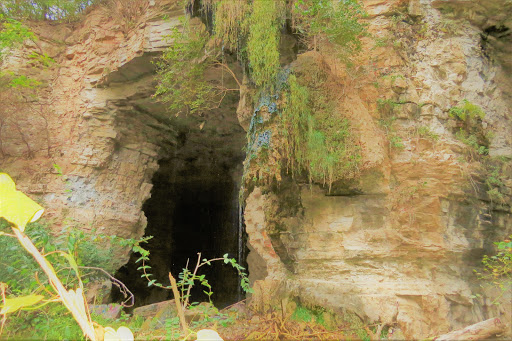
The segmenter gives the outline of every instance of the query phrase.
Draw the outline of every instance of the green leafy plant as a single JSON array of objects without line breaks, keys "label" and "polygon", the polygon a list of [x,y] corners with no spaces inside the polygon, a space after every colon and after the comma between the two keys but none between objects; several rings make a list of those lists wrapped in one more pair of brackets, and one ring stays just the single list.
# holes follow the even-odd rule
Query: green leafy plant
[{"label": "green leafy plant", "polygon": [[165,320],[165,324],[166,338],[170,340],[178,340],[181,334],[180,327],[180,320],[178,316],[171,318]]},{"label": "green leafy plant", "polygon": [[316,49],[319,42],[325,39],[336,46],[341,57],[346,60],[361,50],[361,42],[360,38],[367,33],[366,26],[360,19],[366,15],[362,6],[359,1],[355,0],[332,1],[330,0],[313,0],[309,1],[301,0],[295,0],[292,5],[293,27],[306,38],[312,48]]},{"label": "green leafy plant", "polygon": [[7,338],[31,340],[80,340],[84,339],[83,334],[79,326],[75,323],[73,318],[63,305],[49,304],[48,305],[40,306],[35,310],[29,310],[25,309],[21,314],[12,314],[8,320],[5,329]]},{"label": "green leafy plant", "polygon": [[0,11],[0,61],[4,54],[14,47],[15,47],[28,39],[36,40],[35,34],[28,27],[24,25],[19,21],[10,18],[6,18]]},{"label": "green leafy plant", "polygon": [[459,106],[455,106],[449,109],[448,114],[449,112],[450,117],[456,120],[456,126],[455,137],[465,144],[469,146],[471,155],[474,156],[487,155],[489,151],[488,148],[489,143],[488,140],[492,137],[487,134],[485,134],[482,125],[482,121],[485,117],[485,113],[481,107],[468,101],[469,100],[464,99]]},{"label": "green leafy plant", "polygon": [[189,21],[184,20],[182,29],[174,28],[170,36],[174,43],[165,50],[161,58],[157,62],[159,83],[155,95],[156,97],[169,104],[169,109],[179,114],[183,112],[188,114],[207,109],[212,107],[215,98],[214,89],[204,78],[205,70],[212,65],[213,61],[211,56],[205,55],[206,45],[209,39],[209,34],[205,31],[194,32],[190,26]]},{"label": "green leafy plant", "polygon": [[298,305],[296,309],[294,311],[291,317],[293,320],[305,322],[315,322],[319,324],[325,324],[325,321],[323,315],[324,311],[323,309],[319,309],[313,310],[308,308],[301,305]]},{"label": "green leafy plant", "polygon": [[474,270],[479,279],[485,281],[487,285],[493,286],[499,289],[501,293],[491,302],[494,304],[499,304],[499,299],[506,293],[512,291],[512,234],[509,238],[499,242],[495,242],[497,249],[497,253],[492,256],[484,255],[482,262],[484,268],[480,271]]},{"label": "green leafy plant", "polygon": [[55,64],[56,62],[55,60],[46,53],[40,53],[33,51],[28,57],[35,63],[43,67],[44,68],[48,68]]},{"label": "green leafy plant", "polygon": [[205,73],[215,67],[219,67],[226,71],[234,78],[238,85],[240,84],[234,73],[220,58],[220,50],[216,50],[214,44],[210,44],[210,34],[205,30],[197,26],[192,27],[188,18],[182,18],[182,28],[175,27],[170,35],[173,42],[164,52],[161,58],[156,61],[159,82],[155,94],[156,98],[169,104],[169,109],[177,115],[182,113],[191,114],[215,108],[219,106],[227,91],[236,91],[240,89],[226,87],[223,82],[206,79]]},{"label": "green leafy plant", "polygon": [[[67,289],[61,281],[55,268],[34,244],[25,233],[27,223],[37,221],[44,212],[44,208],[16,189],[16,185],[10,176],[4,173],[0,173],[0,217],[4,219],[11,224],[12,234],[1,231],[0,236],[16,238],[25,251],[31,255],[48,278],[49,289],[43,288],[46,293],[52,295],[44,304],[54,301],[60,301],[72,315],[80,327],[84,335],[94,341],[102,329],[106,336],[109,332],[116,337],[122,333],[122,328],[117,331],[99,326],[95,327],[88,312],[87,305],[84,294],[84,289],[77,264],[72,254],[65,252],[57,252],[60,256],[64,257],[69,264],[69,268],[73,271],[72,277],[76,277],[77,285],[76,289]],[[0,329],[2,333],[8,314],[12,314],[21,309],[28,308],[38,309],[38,307],[32,307],[45,299],[44,295],[34,294],[12,297],[6,297],[6,283],[0,283],[3,304],[0,313],[3,317]],[[133,333],[124,327],[131,336],[133,341]]]},{"label": "green leafy plant", "polygon": [[[168,277],[172,285],[165,285],[152,278],[150,271],[152,267],[148,265],[149,259],[149,251],[143,248],[140,244],[148,240],[141,241],[138,241],[133,245],[132,250],[140,255],[136,262],[141,264],[137,270],[142,271],[141,277],[145,278],[148,282],[148,286],[155,286],[163,289],[172,290],[175,298],[175,302],[178,313],[178,319],[170,320],[166,322],[166,328],[168,336],[174,336],[178,335],[177,322],[181,323],[181,332],[188,336],[191,331],[184,315],[184,310],[188,309],[193,310],[201,307],[196,302],[190,303],[191,290],[196,284],[200,284],[204,288],[203,293],[207,295],[211,307],[213,307],[211,300],[213,293],[212,288],[204,274],[198,274],[198,270],[202,267],[216,261],[221,261],[232,266],[238,273],[241,279],[241,286],[244,291],[249,293],[253,292],[249,285],[249,281],[244,268],[238,264],[234,258],[229,258],[227,253],[220,258],[206,259],[201,259],[201,253],[198,253],[197,261],[193,270],[189,270],[188,264],[179,275],[179,282],[177,282],[170,272]],[[208,321],[208,312],[203,312],[204,318]],[[218,314],[218,309],[214,309]]]},{"label": "green leafy plant", "polygon": [[34,89],[42,84],[41,82],[34,79],[28,77],[24,75],[20,75],[20,76],[9,77],[8,83],[8,87],[15,89]]},{"label": "green leafy plant", "polygon": [[390,134],[392,135],[389,135],[390,146],[393,148],[398,149],[402,149],[406,146],[404,146],[402,138],[394,134]]},{"label": "green leafy plant", "polygon": [[449,109],[449,115],[454,118],[456,118],[462,121],[472,121],[476,119],[483,119],[485,116],[485,112],[479,106],[472,103],[465,99],[464,99],[460,106],[456,106]]},{"label": "green leafy plant", "polygon": [[[238,273],[241,279],[240,285],[245,292],[253,292],[249,285],[249,280],[244,268],[236,262],[235,258],[229,258],[227,253],[222,257],[210,259],[201,259],[201,253],[198,253],[198,259],[195,267],[192,271],[186,267],[179,275],[179,280],[178,287],[181,292],[182,305],[185,309],[190,305],[189,301],[191,288],[196,284],[196,282],[206,288],[204,292],[208,297],[211,303],[212,289],[205,276],[197,273],[200,268],[206,265],[211,265],[212,262],[219,261],[223,261],[224,264],[231,265]],[[149,255],[150,255],[149,251],[143,248],[141,244],[146,242],[153,237],[146,237],[137,241],[136,241],[132,248],[132,251],[140,255],[136,262],[142,264],[136,269],[143,272],[142,276],[148,280],[148,286],[155,286],[165,289],[172,290],[172,286],[160,284],[156,279],[151,279],[152,275],[150,272],[151,266],[147,264],[150,260]]]}]

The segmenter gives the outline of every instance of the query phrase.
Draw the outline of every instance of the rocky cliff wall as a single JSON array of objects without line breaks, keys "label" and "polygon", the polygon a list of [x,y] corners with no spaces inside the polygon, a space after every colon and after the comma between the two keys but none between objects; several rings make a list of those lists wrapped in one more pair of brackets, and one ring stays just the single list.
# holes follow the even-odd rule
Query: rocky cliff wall
[{"label": "rocky cliff wall", "polygon": [[[17,113],[13,110],[4,112],[2,119],[2,152],[1,168],[15,178],[20,189],[40,199],[47,209],[45,218],[55,231],[64,226],[73,227],[126,237],[142,237],[146,222],[141,206],[150,195],[152,174],[156,171],[159,155],[174,147],[176,134],[170,127],[164,106],[151,100],[155,84],[152,57],[170,43],[166,39],[172,27],[179,24],[178,18],[184,11],[173,1],[150,1],[135,22],[128,27],[113,19],[116,14],[103,7],[93,8],[80,23],[73,25],[42,23],[33,23],[33,28],[40,38],[35,44],[29,42],[8,58],[4,67],[45,81],[47,85],[36,110]],[[40,48],[58,63],[43,71],[27,62],[29,54]],[[126,255],[118,259],[120,267],[127,259]],[[163,20],[164,15],[171,19]]]},{"label": "rocky cliff wall", "polygon": [[[503,297],[500,306],[489,304],[497,293],[487,292],[479,300],[473,295],[482,292],[473,270],[480,267],[482,255],[493,253],[492,243],[503,239],[511,233],[512,155],[510,135],[512,131],[509,62],[506,56],[510,43],[510,3],[503,1],[413,1],[364,1],[369,15],[369,30],[376,39],[365,41],[365,48],[354,68],[347,70],[328,46],[300,55],[291,67],[298,74],[307,72],[311,64],[326,65],[331,76],[337,78],[338,110],[349,120],[361,146],[362,162],[360,178],[346,183],[334,183],[331,193],[320,184],[308,185],[285,179],[280,188],[258,187],[248,196],[245,216],[251,251],[249,262],[251,275],[256,282],[257,296],[266,297],[283,289],[305,304],[320,305],[338,312],[350,310],[367,320],[399,327],[407,340],[430,337],[495,316],[511,321],[510,296]],[[489,137],[489,157],[485,162],[455,136],[460,127],[449,111],[464,100],[477,104],[487,113],[480,124]],[[501,158],[500,173],[504,182],[502,204],[494,202],[488,193],[486,161]],[[279,149],[279,142],[273,142],[274,149]]]},{"label": "rocky cliff wall", "polygon": [[[486,1],[422,0],[400,1],[367,0],[369,31],[378,39],[365,40],[365,48],[356,66],[348,71],[327,46],[298,56],[292,66],[299,72],[310,64],[321,64],[336,82],[337,110],[349,119],[359,141],[362,157],[361,178],[333,185],[331,196],[320,184],[309,185],[284,176],[279,189],[256,188],[247,196],[245,217],[250,250],[249,267],[258,297],[270,301],[273,290],[282,290],[306,303],[324,306],[338,312],[350,310],[368,320],[398,326],[407,339],[428,337],[496,315],[511,319],[508,305],[491,306],[492,292],[477,300],[471,296],[480,289],[473,272],[484,254],[492,252],[492,243],[511,233],[512,225],[510,208],[512,139],[510,59],[510,1]],[[147,222],[141,208],[152,190],[151,178],[158,167],[157,160],[175,149],[178,128],[169,123],[164,106],[149,99],[155,86],[151,58],[169,43],[164,37],[183,12],[171,1],[152,1],[133,27],[126,30],[100,8],[94,9],[77,26],[36,24],[35,28],[44,38],[38,44],[59,62],[59,66],[45,70],[41,76],[50,85],[44,93],[45,110],[6,111],[1,121],[1,169],[14,177],[20,189],[42,200],[55,229],[67,225],[128,237],[141,237]],[[448,111],[465,99],[476,104],[487,113],[480,125],[488,134],[489,155],[506,157],[499,167],[503,176],[502,203],[493,202],[487,192],[487,172],[479,157],[454,136],[459,127]],[[28,54],[39,47],[28,42],[20,52],[11,56],[6,67],[20,69],[28,75],[36,73],[26,62]],[[244,91],[238,113],[250,115],[254,110]],[[127,261],[127,256],[116,258],[120,265]],[[246,128],[247,117],[239,119]],[[221,128],[211,133],[226,134]],[[172,20],[162,20],[165,14]]]}]

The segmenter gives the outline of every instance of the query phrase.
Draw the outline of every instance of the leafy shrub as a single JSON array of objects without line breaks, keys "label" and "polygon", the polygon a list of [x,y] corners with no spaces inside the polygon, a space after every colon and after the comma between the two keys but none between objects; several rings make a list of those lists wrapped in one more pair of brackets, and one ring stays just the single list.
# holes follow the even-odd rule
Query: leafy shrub
[{"label": "leafy shrub", "polygon": [[[18,316],[17,314],[12,314],[7,321],[4,331],[7,338],[29,340],[86,340],[80,328],[71,315],[63,305],[50,303],[34,311],[26,311]],[[144,321],[141,316],[131,317],[122,312],[120,317],[116,319],[109,319],[100,315],[92,314],[92,319],[97,323],[101,325],[107,325],[117,329],[119,326],[126,326],[134,331],[138,331]]]},{"label": "leafy shrub", "polygon": [[462,121],[466,121],[470,120],[471,121],[477,119],[483,119],[485,116],[485,112],[479,106],[472,103],[465,99],[464,98],[461,105],[450,108],[449,111],[450,116],[458,119]]},{"label": "leafy shrub", "polygon": [[293,27],[308,40],[309,44],[316,50],[317,40],[325,39],[336,46],[341,56],[346,59],[361,50],[361,44],[360,37],[366,34],[366,25],[359,20],[364,17],[365,13],[363,8],[359,1],[355,0],[343,0],[339,1],[325,0],[295,0],[292,7]]},{"label": "leafy shrub", "polygon": [[[69,268],[68,260],[54,252],[59,251],[68,252],[75,256],[78,266],[91,266],[104,268],[108,271],[113,271],[111,263],[111,250],[101,248],[102,242],[93,235],[87,235],[82,231],[65,228],[55,238],[50,234],[48,226],[37,222],[28,225],[25,231],[38,249],[44,249],[46,253],[50,253],[47,258],[61,275],[62,278],[67,278],[61,274],[69,273],[69,282],[64,282],[63,285],[71,285],[76,279],[73,270]],[[22,294],[31,293],[42,284],[48,284],[46,277],[40,270],[39,266],[32,256],[26,252],[16,239],[3,236],[0,239],[0,250],[2,250],[2,257],[0,261],[0,278],[7,284],[11,293]],[[3,218],[0,222],[0,232],[7,231],[8,224]],[[39,278],[33,277],[35,273],[39,273]]]},{"label": "leafy shrub", "polygon": [[512,234],[509,238],[499,242],[493,243],[497,246],[498,252],[492,256],[484,255],[482,262],[483,266],[483,270],[481,272],[475,271],[479,279],[484,280],[486,284],[491,285],[499,289],[502,293],[491,303],[496,304],[501,296],[512,289],[512,240]]},{"label": "leafy shrub", "polygon": [[36,39],[35,35],[29,28],[24,25],[19,21],[12,19],[6,18],[1,13],[0,15],[0,61],[2,58],[2,56],[12,48],[20,44],[24,41],[28,39]]},{"label": "leafy shrub", "polygon": [[49,304],[34,311],[27,311],[20,315],[16,314],[12,314],[9,318],[4,329],[6,333],[7,338],[30,340],[83,340],[85,339],[79,326],[74,320],[70,312],[61,304]]},{"label": "leafy shrub", "polygon": [[178,113],[192,113],[212,107],[215,95],[213,86],[206,81],[204,77],[205,70],[213,64],[213,59],[207,55],[203,59],[209,38],[208,34],[205,30],[194,31],[189,22],[190,21],[184,20],[182,29],[174,28],[170,36],[174,43],[165,50],[161,58],[157,62],[159,83],[155,95],[168,104],[171,111]]},{"label": "leafy shrub", "polygon": [[478,155],[487,155],[489,151],[488,146],[490,136],[485,134],[482,125],[482,120],[485,116],[485,112],[477,105],[472,103],[465,99],[464,99],[459,106],[455,106],[449,109],[449,115],[456,120],[458,130],[455,133],[455,137],[465,144],[471,147],[471,153],[473,156]]}]

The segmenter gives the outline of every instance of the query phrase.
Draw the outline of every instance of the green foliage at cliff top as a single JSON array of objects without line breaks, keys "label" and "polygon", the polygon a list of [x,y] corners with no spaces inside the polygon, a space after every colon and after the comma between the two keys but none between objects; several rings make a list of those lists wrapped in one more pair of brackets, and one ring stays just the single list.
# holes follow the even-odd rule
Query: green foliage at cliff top
[{"label": "green foliage at cliff top", "polygon": [[294,29],[301,35],[306,38],[311,48],[316,49],[318,44],[324,39],[335,45],[339,54],[343,59],[348,60],[361,49],[361,43],[360,38],[366,34],[366,25],[359,20],[366,15],[362,6],[358,0],[342,0],[338,1],[326,0],[295,0],[291,7]]},{"label": "green foliage at cliff top", "polygon": [[8,17],[20,19],[24,18],[36,20],[55,20],[72,19],[85,10],[90,5],[98,1],[96,0],[13,0],[3,0],[0,4],[0,13]]},{"label": "green foliage at cliff top", "polygon": [[[277,76],[281,67],[279,48],[281,33],[287,18],[293,18],[292,28],[298,37],[315,42],[327,40],[340,52],[340,57],[347,61],[357,53],[361,47],[360,37],[366,34],[366,27],[360,20],[365,14],[358,0],[331,1],[327,0],[294,0],[289,2],[277,0],[263,1],[235,0],[203,0],[201,3],[207,23],[206,13],[213,13],[213,26],[208,28],[200,43],[185,30],[184,34],[178,39],[175,31],[172,36],[178,46],[171,46],[164,55],[159,65],[161,81],[156,94],[169,103],[173,111],[195,112],[209,109],[210,92],[214,92],[216,88],[201,79],[201,73],[206,71],[213,52],[210,47],[215,47],[220,54],[228,51],[235,52],[252,84],[261,89],[272,89],[275,85]],[[203,48],[197,48],[201,44]]]},{"label": "green foliage at cliff top", "polygon": [[10,49],[20,44],[24,41],[28,39],[36,39],[35,34],[27,27],[20,22],[19,21],[7,18],[0,13],[0,61],[4,54],[8,53]]}]

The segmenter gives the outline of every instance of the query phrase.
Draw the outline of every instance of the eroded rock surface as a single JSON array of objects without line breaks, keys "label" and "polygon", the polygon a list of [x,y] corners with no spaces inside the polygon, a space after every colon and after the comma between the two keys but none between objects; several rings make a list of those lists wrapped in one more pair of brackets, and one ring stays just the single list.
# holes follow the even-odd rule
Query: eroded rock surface
[{"label": "eroded rock surface", "polygon": [[[492,317],[500,316],[510,323],[510,305],[490,305],[493,293],[476,300],[473,296],[480,288],[472,270],[480,265],[482,255],[492,253],[492,243],[512,233],[510,202],[512,187],[510,165],[502,169],[508,179],[503,187],[504,206],[490,201],[478,158],[467,158],[467,147],[454,136],[456,129],[448,111],[465,99],[480,106],[486,113],[481,126],[492,134],[488,148],[490,156],[512,157],[512,100],[510,44],[511,15],[510,0],[419,0],[401,1],[366,0],[369,30],[380,42],[365,37],[365,50],[355,68],[348,71],[327,46],[299,56],[294,64],[298,70],[307,59],[324,64],[339,84],[338,110],[346,114],[359,138],[363,162],[361,179],[333,185],[332,195],[315,183],[312,187],[284,177],[286,184],[271,192],[257,187],[248,195],[245,214],[250,252],[248,259],[251,279],[256,286],[256,301],[262,310],[279,291],[338,312],[351,309],[366,320],[399,326],[407,339],[427,338]],[[95,9],[76,27],[63,25],[58,29],[42,25],[34,29],[51,36],[39,43],[61,66],[43,71],[42,79],[51,85],[44,94],[46,110],[10,111],[1,119],[1,168],[15,178],[20,189],[42,200],[55,229],[67,225],[127,237],[142,237],[147,222],[141,207],[150,194],[159,159],[176,148],[179,127],[171,125],[162,104],[149,100],[154,90],[154,71],[150,60],[170,42],[164,38],[182,13],[174,0],[154,0],[131,30],[125,31],[101,9]],[[29,42],[18,54],[12,55],[6,67],[21,68],[28,75],[36,72],[24,63],[35,46]],[[238,110],[242,127],[248,127],[253,110],[248,87],[242,94]],[[212,123],[209,137],[233,134],[234,124],[222,126],[223,116]],[[195,139],[187,148],[199,148],[204,118],[191,118]],[[390,135],[401,138],[402,148],[395,148],[389,143]],[[437,140],[417,133],[421,126],[437,136]],[[378,99],[393,101],[393,107],[378,108]],[[112,260],[126,263],[126,253]],[[172,19],[163,20],[164,13]]]},{"label": "eroded rock surface", "polygon": [[[112,19],[106,8],[96,7],[76,26],[41,24],[33,29],[41,35],[40,45],[59,63],[58,67],[47,70],[48,91],[44,94],[41,109],[24,113],[21,122],[14,112],[7,112],[2,124],[2,138],[2,169],[14,177],[22,190],[40,198],[47,208],[46,219],[56,231],[61,226],[72,226],[87,230],[95,229],[100,233],[129,237],[142,236],[146,222],[141,208],[152,188],[151,177],[158,167],[158,156],[174,146],[176,134],[169,126],[165,106],[151,100],[155,84],[152,57],[170,43],[166,38],[172,27],[179,24],[178,16],[183,15],[183,10],[173,1],[150,1],[146,10],[128,30],[123,30],[119,23]],[[37,47],[29,44],[8,60],[6,68],[20,68],[22,73],[32,75],[31,65],[26,65],[26,56]],[[126,261],[126,255],[118,259],[119,265]],[[170,20],[164,20],[164,15],[170,16]],[[13,129],[18,123],[20,130]]]},{"label": "eroded rock surface", "polygon": [[[407,339],[429,338],[498,315],[510,325],[511,318],[510,297],[503,297],[499,307],[488,304],[497,293],[485,292],[484,299],[475,299],[474,293],[482,293],[473,269],[480,267],[482,255],[492,253],[494,241],[502,240],[511,233],[512,221],[510,206],[511,184],[508,180],[503,192],[507,205],[493,205],[486,192],[485,177],[477,158],[467,158],[467,147],[453,136],[456,131],[448,111],[465,99],[480,106],[486,113],[482,126],[492,133],[489,146],[490,156],[510,158],[512,142],[509,60],[502,58],[510,45],[499,43],[510,39],[505,27],[510,27],[510,4],[505,1],[412,1],[365,1],[370,18],[369,31],[380,40],[380,47],[368,39],[357,78],[351,75],[326,47],[314,58],[329,65],[340,81],[339,106],[351,122],[362,144],[363,173],[360,179],[348,184],[334,184],[332,194],[353,193],[349,196],[333,196],[316,185],[285,186],[272,190],[256,188],[247,200],[247,228],[250,237],[252,264],[258,269],[258,285],[276,291],[276,277],[292,296],[310,304],[318,304],[339,312],[348,309],[368,320],[398,326]],[[386,146],[386,138],[399,137],[403,147]],[[294,65],[301,73],[302,61],[312,58],[308,53],[298,57]],[[491,27],[502,27],[498,39],[487,38]],[[509,179],[512,173],[509,160],[501,173]],[[417,134],[421,127],[433,133],[437,138]],[[395,103],[388,107],[375,105],[379,99]],[[281,265],[275,263],[275,254],[279,257]],[[350,191],[343,190],[344,186],[352,187]],[[252,214],[264,209],[265,213]]]}]

